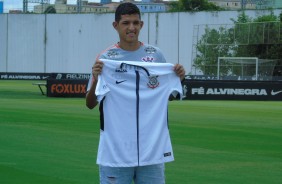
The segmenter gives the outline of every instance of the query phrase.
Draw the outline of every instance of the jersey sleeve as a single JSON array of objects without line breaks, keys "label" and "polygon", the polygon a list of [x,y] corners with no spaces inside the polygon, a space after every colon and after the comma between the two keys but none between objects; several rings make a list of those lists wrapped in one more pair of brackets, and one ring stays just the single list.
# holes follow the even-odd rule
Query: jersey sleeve
[{"label": "jersey sleeve", "polygon": [[89,80],[88,83],[86,92],[87,91],[88,92],[90,90],[93,79],[94,81],[93,76],[91,71]]},{"label": "jersey sleeve", "polygon": [[177,74],[171,74],[174,75],[170,80],[169,85],[170,83],[171,95],[172,95],[176,98],[179,94],[181,100],[183,96],[183,91],[180,79],[178,76],[174,76]]},{"label": "jersey sleeve", "polygon": [[103,77],[104,76],[99,75],[98,78],[98,80],[96,88],[95,93],[97,97],[98,102],[100,102],[103,98],[110,90],[106,82]]}]

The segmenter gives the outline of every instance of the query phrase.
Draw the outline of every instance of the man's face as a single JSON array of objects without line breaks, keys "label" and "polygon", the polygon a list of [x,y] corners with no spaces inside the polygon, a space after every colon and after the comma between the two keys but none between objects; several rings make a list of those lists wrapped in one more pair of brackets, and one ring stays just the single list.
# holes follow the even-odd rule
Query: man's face
[{"label": "man's face", "polygon": [[143,25],[143,21],[141,21],[139,15],[137,14],[133,14],[129,15],[123,15],[121,16],[121,20],[118,22],[114,22],[113,25],[114,27],[117,31],[119,35],[121,44],[122,43],[129,43],[127,44],[135,43],[139,41],[138,39],[139,33]]}]

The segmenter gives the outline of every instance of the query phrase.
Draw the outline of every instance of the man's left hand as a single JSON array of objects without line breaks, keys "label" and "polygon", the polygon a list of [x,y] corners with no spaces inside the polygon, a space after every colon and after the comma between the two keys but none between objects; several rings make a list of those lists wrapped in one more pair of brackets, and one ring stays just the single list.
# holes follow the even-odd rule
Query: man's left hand
[{"label": "man's left hand", "polygon": [[184,80],[185,76],[185,70],[183,66],[179,64],[175,64],[174,69],[175,73],[179,76],[181,81]]}]

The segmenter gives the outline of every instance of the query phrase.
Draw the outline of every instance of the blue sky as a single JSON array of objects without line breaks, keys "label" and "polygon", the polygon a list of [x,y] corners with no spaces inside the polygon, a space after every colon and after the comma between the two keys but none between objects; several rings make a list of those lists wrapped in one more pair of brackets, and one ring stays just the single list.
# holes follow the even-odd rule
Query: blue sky
[{"label": "blue sky", "polygon": [[[10,11],[8,10],[22,10],[23,8],[23,0],[0,0],[4,2],[4,12],[6,13]],[[29,5],[29,10],[33,10],[33,6],[38,4],[34,3],[29,3],[28,7]],[[76,4],[76,0],[67,0],[68,4]],[[90,2],[98,2],[101,0],[87,0]],[[50,0],[50,3],[53,4],[54,4],[55,0]]]}]

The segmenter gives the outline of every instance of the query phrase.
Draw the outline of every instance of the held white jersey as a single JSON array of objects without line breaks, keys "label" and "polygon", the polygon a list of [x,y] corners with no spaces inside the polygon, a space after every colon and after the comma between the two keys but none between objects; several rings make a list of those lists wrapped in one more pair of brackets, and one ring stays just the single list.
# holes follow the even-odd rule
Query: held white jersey
[{"label": "held white jersey", "polygon": [[167,111],[169,94],[176,93],[182,95],[182,88],[180,80],[173,70],[173,65],[169,63],[154,63],[106,60],[100,59],[104,62],[103,71],[99,76],[95,93],[100,104],[100,116],[101,126],[99,147],[98,151],[97,164],[113,167],[126,167],[150,165],[173,161],[174,157],[169,133]]}]

